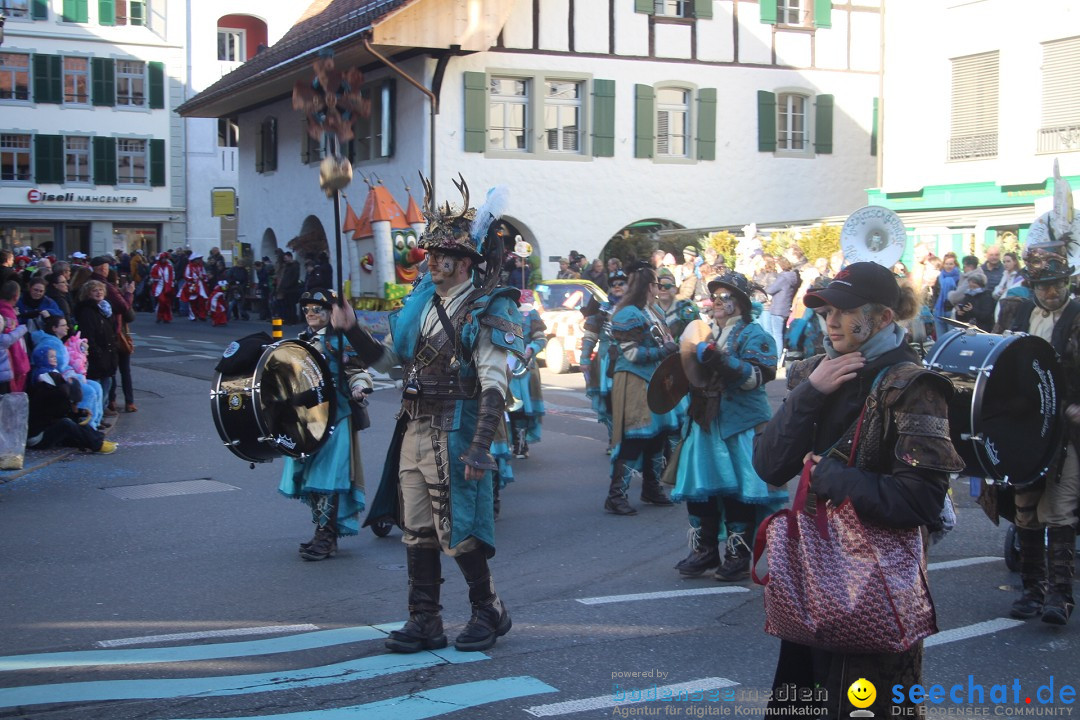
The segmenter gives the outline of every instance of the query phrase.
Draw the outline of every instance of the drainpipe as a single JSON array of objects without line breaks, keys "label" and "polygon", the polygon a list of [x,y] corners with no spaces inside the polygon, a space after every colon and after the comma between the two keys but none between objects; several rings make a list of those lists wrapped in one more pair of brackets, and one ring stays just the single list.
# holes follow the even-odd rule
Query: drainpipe
[{"label": "drainpipe", "polygon": [[404,80],[415,87],[428,97],[430,104],[429,137],[429,170],[428,177],[433,188],[435,185],[435,117],[438,112],[438,99],[432,91],[406,73],[387,58],[380,53],[371,45],[369,35],[365,34],[361,37],[364,48]]}]

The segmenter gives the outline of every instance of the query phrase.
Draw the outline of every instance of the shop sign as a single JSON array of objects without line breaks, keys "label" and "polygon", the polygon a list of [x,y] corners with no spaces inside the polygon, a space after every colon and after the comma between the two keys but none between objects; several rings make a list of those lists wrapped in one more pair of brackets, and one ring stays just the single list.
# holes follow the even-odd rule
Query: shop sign
[{"label": "shop sign", "polygon": [[107,204],[135,204],[138,200],[137,196],[101,195],[76,193],[72,192],[54,194],[45,193],[35,188],[27,191],[27,199],[31,204],[54,203],[84,203]]}]

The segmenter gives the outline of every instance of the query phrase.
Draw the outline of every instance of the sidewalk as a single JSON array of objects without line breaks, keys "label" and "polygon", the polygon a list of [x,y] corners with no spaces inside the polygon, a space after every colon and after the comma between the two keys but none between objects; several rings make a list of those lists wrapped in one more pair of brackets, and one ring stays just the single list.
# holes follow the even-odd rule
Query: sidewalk
[{"label": "sidewalk", "polygon": [[[45,450],[39,450],[32,448],[25,448],[23,468],[18,470],[0,470],[0,485],[17,479],[68,457],[73,454],[83,452],[76,448],[61,447]],[[102,431],[107,438],[116,428],[120,418],[125,413],[121,412],[117,414],[111,426]]]}]

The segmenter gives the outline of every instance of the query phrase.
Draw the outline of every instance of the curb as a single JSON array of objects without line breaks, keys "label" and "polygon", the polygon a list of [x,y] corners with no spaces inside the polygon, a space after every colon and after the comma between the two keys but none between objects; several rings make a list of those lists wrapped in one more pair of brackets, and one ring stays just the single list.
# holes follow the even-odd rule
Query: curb
[{"label": "curb", "polygon": [[[32,466],[25,466],[21,470],[7,471],[0,471],[0,486],[48,466],[59,461],[67,458],[76,453],[83,452],[77,448],[63,448],[61,452],[51,457],[42,460]],[[118,413],[111,426],[102,432],[107,438],[117,426],[120,416],[124,413]]]}]

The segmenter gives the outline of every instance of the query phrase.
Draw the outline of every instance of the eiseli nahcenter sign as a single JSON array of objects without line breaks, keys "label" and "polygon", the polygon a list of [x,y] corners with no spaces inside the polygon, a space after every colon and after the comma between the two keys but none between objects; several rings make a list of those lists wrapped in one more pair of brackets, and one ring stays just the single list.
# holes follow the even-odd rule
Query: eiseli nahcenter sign
[{"label": "eiseli nahcenter sign", "polygon": [[45,193],[35,188],[27,191],[27,199],[31,204],[56,203],[84,203],[107,204],[135,204],[138,200],[137,196],[86,194],[70,192],[55,194]]}]

